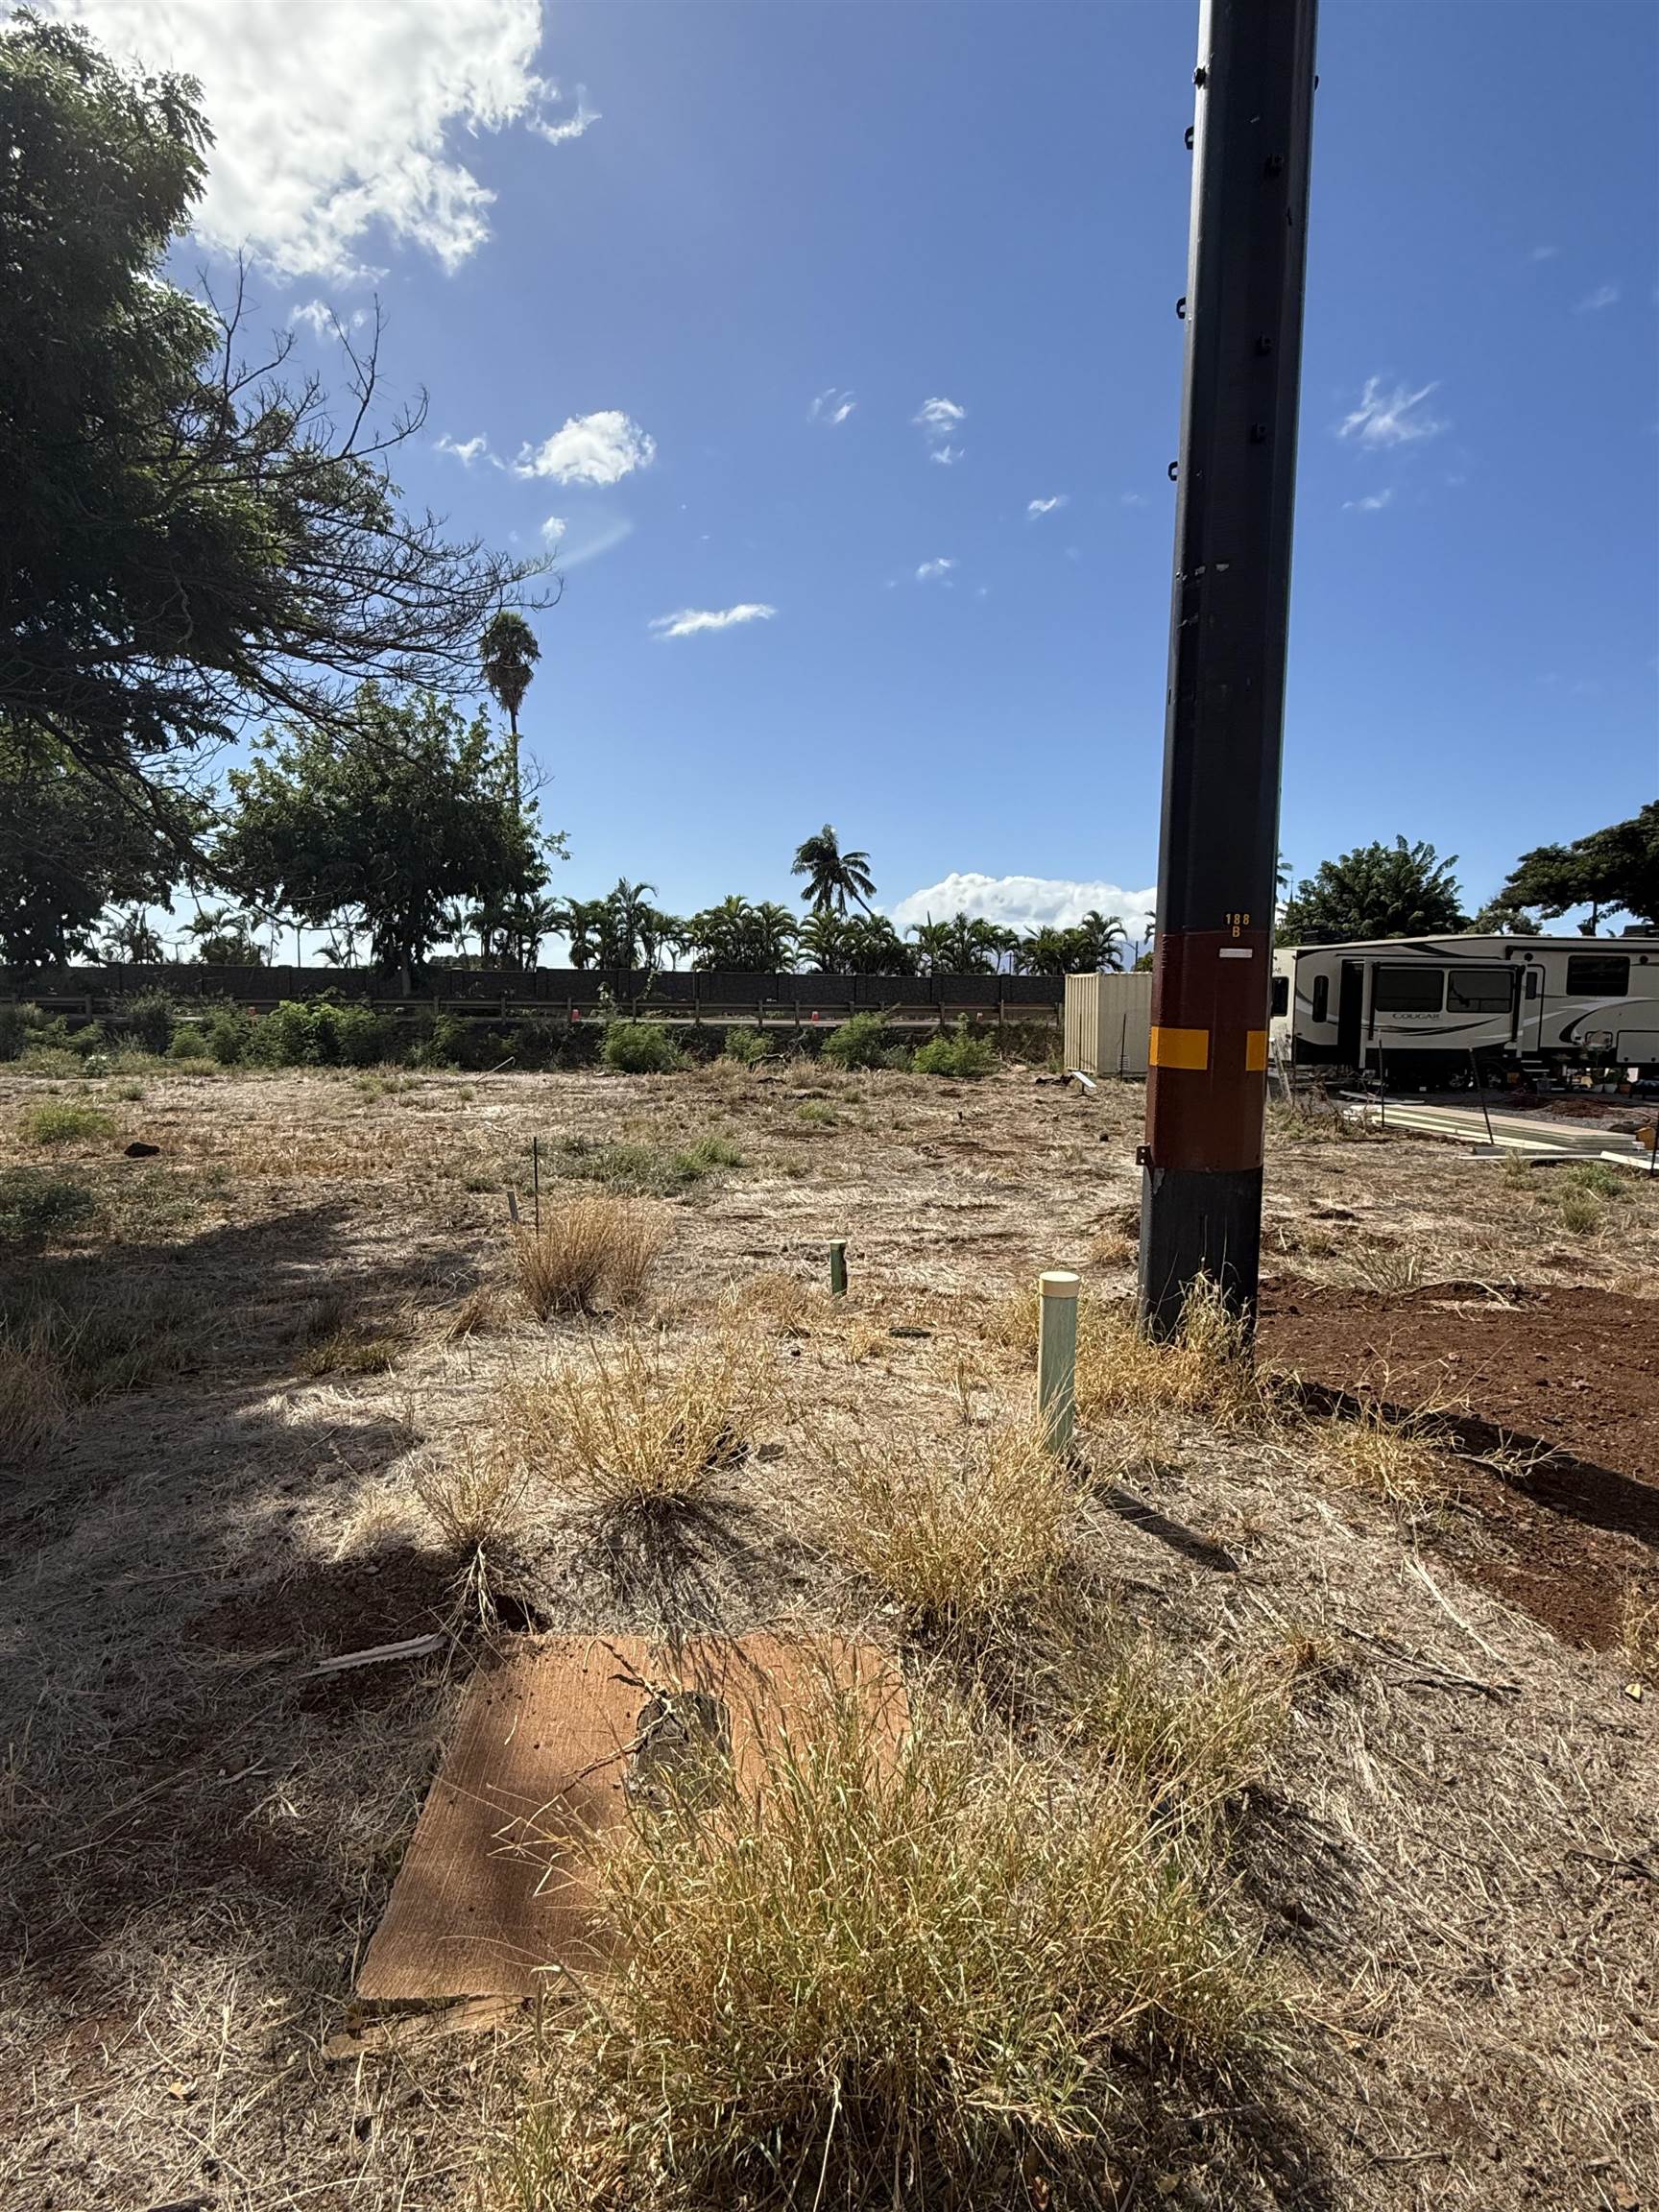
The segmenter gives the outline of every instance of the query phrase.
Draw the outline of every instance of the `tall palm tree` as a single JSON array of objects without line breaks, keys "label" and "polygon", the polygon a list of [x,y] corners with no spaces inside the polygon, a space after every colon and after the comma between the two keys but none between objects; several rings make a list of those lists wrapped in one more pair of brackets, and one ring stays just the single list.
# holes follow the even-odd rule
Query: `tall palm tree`
[{"label": "tall palm tree", "polygon": [[648,900],[656,896],[657,886],[643,881],[632,882],[621,877],[604,902],[607,918],[605,932],[605,953],[602,966],[632,971],[637,965],[650,909]]},{"label": "tall palm tree", "polygon": [[1090,910],[1075,926],[1075,933],[1085,952],[1087,970],[1121,973],[1125,950],[1130,941],[1120,917],[1103,915],[1097,910]]},{"label": "tall palm tree", "polygon": [[540,657],[540,646],[526,619],[515,611],[506,608],[497,613],[484,631],[480,643],[482,672],[486,685],[509,717],[511,735],[511,773],[514,808],[521,805],[517,713],[533,676],[533,664]]},{"label": "tall palm tree", "polygon": [[749,925],[749,949],[757,972],[785,973],[792,968],[798,926],[789,910],[776,902],[764,902],[753,909]]},{"label": "tall palm tree", "polygon": [[915,942],[916,953],[924,973],[932,975],[940,975],[949,972],[952,933],[950,924],[933,921],[930,916],[922,924],[913,926],[909,933]]},{"label": "tall palm tree", "polygon": [[869,900],[876,888],[869,867],[869,854],[861,851],[842,852],[834,827],[826,823],[818,832],[798,846],[791,870],[792,874],[809,878],[801,895],[818,912],[834,910],[845,915],[849,895],[868,913]]},{"label": "tall palm tree", "polygon": [[565,901],[561,904],[558,927],[566,939],[569,964],[581,973],[594,965],[602,950],[602,937],[608,919],[608,907],[605,900]]}]

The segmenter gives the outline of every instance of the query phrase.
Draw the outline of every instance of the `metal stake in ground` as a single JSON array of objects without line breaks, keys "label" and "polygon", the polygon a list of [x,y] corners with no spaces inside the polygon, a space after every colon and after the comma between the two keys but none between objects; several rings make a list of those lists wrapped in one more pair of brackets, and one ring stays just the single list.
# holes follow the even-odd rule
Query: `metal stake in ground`
[{"label": "metal stake in ground", "polygon": [[1079,1276],[1070,1271],[1056,1270],[1043,1273],[1039,1280],[1038,1401],[1040,1421],[1045,1441],[1056,1454],[1069,1451],[1073,1430]]},{"label": "metal stake in ground", "polygon": [[847,1288],[846,1240],[832,1240],[830,1245],[830,1287],[832,1295],[846,1295]]},{"label": "metal stake in ground", "polygon": [[1252,1311],[1258,1286],[1270,970],[1317,0],[1202,0],[1181,442],[1148,1088],[1140,1281],[1142,1316],[1154,1334],[1172,1334],[1192,1283],[1208,1273],[1237,1310]]}]

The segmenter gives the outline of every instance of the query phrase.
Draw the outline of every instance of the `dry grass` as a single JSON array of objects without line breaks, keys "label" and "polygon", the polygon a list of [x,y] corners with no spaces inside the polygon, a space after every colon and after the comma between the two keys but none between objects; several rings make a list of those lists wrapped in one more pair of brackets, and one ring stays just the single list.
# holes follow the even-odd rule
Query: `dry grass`
[{"label": "dry grass", "polygon": [[494,1334],[502,1324],[501,1296],[493,1284],[475,1286],[445,1318],[442,1328],[443,1339],[447,1342],[458,1342],[473,1337]]},{"label": "dry grass", "polygon": [[922,1421],[884,1425],[878,1437],[829,1440],[821,1446],[826,1461],[825,1540],[832,1551],[898,1605],[911,1624],[928,1635],[977,1644],[1010,1627],[1051,1589],[1068,1555],[1076,1492],[1031,1421],[961,1429],[942,1436]]},{"label": "dry grass", "polygon": [[1642,1676],[1649,1683],[1659,1686],[1659,1586],[1633,1577],[1627,1584],[1623,1596],[1621,1623],[1621,1646]]},{"label": "dry grass", "polygon": [[516,1283],[528,1309],[541,1321],[558,1314],[590,1313],[606,1296],[618,1308],[637,1307],[643,1298],[650,1272],[666,1240],[663,1225],[657,1213],[596,1193],[547,1211],[540,1232],[520,1230],[514,1238],[513,1262]]},{"label": "dry grass", "polygon": [[1077,1417],[1087,1428],[1116,1420],[1142,1418],[1149,1411],[1200,1415],[1217,1428],[1239,1429],[1261,1426],[1272,1412],[1272,1386],[1256,1369],[1245,1326],[1227,1307],[1216,1285],[1203,1282],[1193,1290],[1175,1336],[1159,1342],[1142,1330],[1132,1302],[1110,1304],[1087,1298],[1080,1305],[1076,1385]]},{"label": "dry grass", "polygon": [[480,1445],[464,1438],[442,1462],[422,1469],[415,1478],[415,1490],[450,1551],[466,1557],[484,1556],[502,1548],[521,1525],[522,1509],[530,1481],[525,1470],[491,1443]]},{"label": "dry grass", "polygon": [[790,1338],[808,1337],[822,1322],[828,1299],[822,1288],[786,1269],[768,1269],[729,1287],[722,1295],[720,1310],[733,1322],[751,1321]]},{"label": "dry grass", "polygon": [[595,1853],[599,1894],[623,1960],[547,2051],[546,2094],[525,2111],[507,2168],[521,2212],[603,2204],[878,2207],[1107,2206],[1121,2202],[1114,2161],[1136,2161],[1184,2070],[1206,2080],[1250,2046],[1275,1998],[1259,1963],[1205,1899],[1202,1875],[1174,1830],[1149,1823],[1144,1799],[1110,1770],[1081,1778],[998,1743],[986,1752],[952,1706],[926,1704],[898,1751],[852,1699],[828,1695],[773,1748],[756,1791],[734,1788],[717,1812],[644,1814]]},{"label": "dry grass", "polygon": [[1264,1663],[1178,1665],[1166,1644],[1110,1624],[1071,1642],[1072,1675],[1069,1698],[1076,1737],[1105,1756],[1165,1815],[1178,1815],[1185,1820],[1206,1819],[1262,1777],[1287,1718],[1288,1674]]},{"label": "dry grass", "polygon": [[52,1348],[49,1335],[33,1327],[0,1322],[0,1433],[6,1451],[21,1460],[60,1435],[69,1420],[72,1399],[63,1365]]},{"label": "dry grass", "polygon": [[593,1347],[536,1379],[513,1378],[504,1389],[498,1434],[512,1461],[613,1509],[646,1509],[684,1504],[744,1459],[774,1393],[770,1372],[761,1351],[729,1330],[688,1339],[676,1360],[661,1343],[628,1335],[608,1348]]},{"label": "dry grass", "polygon": [[1443,1449],[1448,1406],[1431,1402],[1404,1410],[1392,1407],[1385,1381],[1376,1396],[1369,1396],[1351,1413],[1310,1420],[1303,1433],[1320,1477],[1342,1486],[1355,1487],[1406,1506],[1446,1502],[1455,1491],[1455,1471]]}]

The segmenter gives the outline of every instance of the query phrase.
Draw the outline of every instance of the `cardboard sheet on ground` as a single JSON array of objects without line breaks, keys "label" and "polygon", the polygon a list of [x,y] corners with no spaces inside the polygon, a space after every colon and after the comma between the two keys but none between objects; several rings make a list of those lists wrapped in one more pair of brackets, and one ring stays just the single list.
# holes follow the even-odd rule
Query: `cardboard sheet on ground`
[{"label": "cardboard sheet on ground", "polygon": [[767,1741],[830,1686],[855,1694],[881,1733],[897,1742],[907,1719],[903,1686],[891,1663],[873,1647],[831,1640],[804,1643],[760,1635],[694,1640],[675,1653],[641,1637],[541,1638],[475,1675],[359,1975],[356,1993],[364,2000],[415,2002],[529,1995],[547,1983],[550,1964],[583,1970],[602,1956],[576,1835],[616,1823],[629,1812],[628,1791],[651,1787],[649,1760],[661,1701],[694,1694],[726,1732],[738,1783],[757,1772]]}]

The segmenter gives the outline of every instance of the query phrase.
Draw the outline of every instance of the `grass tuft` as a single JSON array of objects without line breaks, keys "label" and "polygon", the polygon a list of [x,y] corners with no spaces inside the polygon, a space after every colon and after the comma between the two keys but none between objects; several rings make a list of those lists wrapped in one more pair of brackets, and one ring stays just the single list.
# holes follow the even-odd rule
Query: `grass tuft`
[{"label": "grass tuft", "polygon": [[620,1963],[552,2043],[545,2096],[530,2104],[515,2141],[509,2176],[522,2212],[604,2203],[740,2203],[752,2212],[812,2207],[1105,2205],[1118,2200],[1108,2164],[1138,2157],[1183,2068],[1207,2075],[1250,2049],[1272,2000],[1271,1985],[1210,1904],[1176,1835],[1148,1823],[1144,1803],[1109,1771],[1081,1781],[1004,1745],[985,1758],[953,1710],[926,1711],[898,1747],[850,1697],[826,1695],[769,1750],[757,1789],[735,1789],[714,1812],[634,1810],[629,1824],[593,1849],[601,1911],[617,1937]]},{"label": "grass tuft", "polygon": [[888,1429],[877,1443],[838,1440],[824,1447],[828,1466],[827,1540],[848,1564],[895,1601],[915,1628],[945,1641],[983,1642],[1022,1617],[1051,1588],[1069,1553],[1068,1527],[1076,1503],[1071,1481],[1045,1446],[1035,1423],[1012,1423],[994,1428],[965,1428],[943,1438],[921,1427]]},{"label": "grass tuft", "polygon": [[1216,1284],[1201,1282],[1189,1297],[1180,1327],[1172,1339],[1158,1342],[1142,1330],[1132,1302],[1110,1304],[1086,1298],[1080,1306],[1076,1386],[1077,1416],[1086,1427],[1125,1416],[1140,1420],[1152,1411],[1201,1415],[1222,1429],[1258,1427],[1271,1412],[1270,1386],[1255,1368],[1246,1327],[1226,1304]]},{"label": "grass tuft", "polygon": [[513,1263],[517,1286],[526,1305],[537,1319],[593,1312],[606,1295],[619,1308],[633,1308],[642,1301],[651,1270],[666,1238],[658,1216],[597,1192],[546,1211],[540,1233],[520,1229],[515,1236]]},{"label": "grass tuft", "polygon": [[70,1102],[51,1101],[29,1110],[20,1118],[19,1132],[24,1141],[44,1146],[107,1140],[113,1135],[115,1125],[112,1117],[101,1109]]},{"label": "grass tuft", "polygon": [[623,1193],[641,1195],[673,1195],[701,1184],[721,1171],[744,1166],[743,1155],[729,1140],[710,1134],[678,1148],[637,1142],[599,1144],[581,1139],[567,1141],[556,1164],[558,1172],[567,1178],[598,1182]]},{"label": "grass tuft", "polygon": [[684,1504],[747,1456],[754,1430],[772,1399],[771,1377],[763,1356],[756,1347],[729,1333],[690,1339],[675,1364],[661,1345],[627,1336],[608,1349],[597,1348],[533,1380],[513,1379],[504,1389],[499,1441],[511,1459],[613,1510],[648,1509]]},{"label": "grass tuft", "polygon": [[44,1168],[15,1167],[0,1171],[0,1246],[31,1251],[65,1240],[92,1219],[99,1208],[92,1192],[58,1174]]}]

